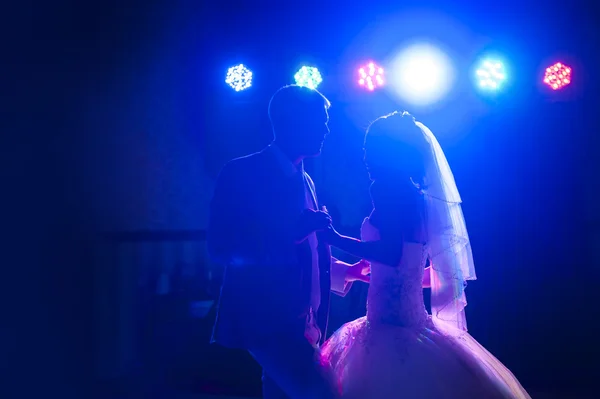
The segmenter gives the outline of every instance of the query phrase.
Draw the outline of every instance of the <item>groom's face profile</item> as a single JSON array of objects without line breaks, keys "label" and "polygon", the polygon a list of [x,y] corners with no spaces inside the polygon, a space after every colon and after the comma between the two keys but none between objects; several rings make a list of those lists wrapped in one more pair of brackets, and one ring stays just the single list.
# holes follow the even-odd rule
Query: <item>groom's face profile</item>
[{"label": "groom's face profile", "polygon": [[275,134],[276,142],[281,146],[294,153],[293,155],[302,158],[318,156],[321,152],[324,141],[329,132],[328,124],[329,120],[328,108],[331,103],[318,91],[293,85],[282,88],[274,95],[269,108],[269,113]]},{"label": "groom's face profile", "polygon": [[314,157],[320,155],[326,137],[330,132],[328,127],[329,117],[327,110],[323,107],[320,111],[316,111],[310,114],[306,114],[302,123],[298,124],[296,133],[298,149],[302,151],[302,155],[308,157]]}]

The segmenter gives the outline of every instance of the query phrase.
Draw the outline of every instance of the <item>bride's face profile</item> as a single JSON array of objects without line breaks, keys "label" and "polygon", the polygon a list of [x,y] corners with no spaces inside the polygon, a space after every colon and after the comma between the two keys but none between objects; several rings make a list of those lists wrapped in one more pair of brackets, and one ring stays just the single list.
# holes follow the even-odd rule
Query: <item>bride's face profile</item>
[{"label": "bride's face profile", "polygon": [[364,147],[364,162],[371,181],[389,175],[397,175],[402,173],[402,156],[399,151],[395,151],[397,146],[384,136],[380,136],[367,134]]},{"label": "bride's face profile", "polygon": [[370,125],[365,136],[364,149],[364,162],[371,180],[386,178],[401,179],[409,177],[416,181],[421,181],[424,175],[424,155],[428,145],[425,141],[421,132],[410,115],[406,116],[398,113],[393,113],[378,119]]}]

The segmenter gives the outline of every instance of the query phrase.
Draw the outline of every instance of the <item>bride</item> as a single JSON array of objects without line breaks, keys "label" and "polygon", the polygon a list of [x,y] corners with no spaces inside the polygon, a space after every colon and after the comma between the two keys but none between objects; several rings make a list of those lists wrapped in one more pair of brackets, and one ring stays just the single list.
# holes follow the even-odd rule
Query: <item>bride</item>
[{"label": "bride", "polygon": [[[342,236],[332,228],[327,233],[329,243],[342,250],[371,262],[371,281],[368,296],[367,315],[344,325],[321,347],[321,364],[330,364],[343,397],[366,399],[420,398],[453,399],[531,398],[513,374],[498,360],[467,333],[465,314],[466,299],[464,289],[467,280],[476,279],[469,240],[460,204],[461,200],[453,176],[441,147],[430,130],[407,113],[395,112],[374,121],[367,131],[365,142],[365,162],[372,181],[371,194],[374,210],[364,221],[361,230],[362,240]],[[428,315],[423,300],[423,283],[431,286],[432,315]],[[425,270],[427,259],[431,266]]]}]

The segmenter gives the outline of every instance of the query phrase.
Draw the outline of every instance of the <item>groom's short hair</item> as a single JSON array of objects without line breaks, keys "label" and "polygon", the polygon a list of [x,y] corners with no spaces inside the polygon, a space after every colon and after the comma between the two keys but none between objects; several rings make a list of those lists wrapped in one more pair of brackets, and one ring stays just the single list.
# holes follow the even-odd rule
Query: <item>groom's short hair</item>
[{"label": "groom's short hair", "polygon": [[282,87],[276,91],[270,100],[268,110],[269,118],[275,134],[278,128],[285,128],[294,124],[295,122],[306,118],[321,111],[329,109],[331,105],[330,101],[318,90],[293,84]]}]

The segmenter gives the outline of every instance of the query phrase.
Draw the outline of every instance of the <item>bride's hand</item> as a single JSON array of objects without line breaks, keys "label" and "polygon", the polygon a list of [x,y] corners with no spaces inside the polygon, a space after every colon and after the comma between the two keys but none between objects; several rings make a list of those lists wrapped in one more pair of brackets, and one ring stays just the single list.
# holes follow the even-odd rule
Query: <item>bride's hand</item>
[{"label": "bride's hand", "polygon": [[370,262],[364,260],[364,259],[350,266],[345,279],[349,282],[356,281],[362,281],[368,283],[370,282],[370,278],[371,266]]}]

